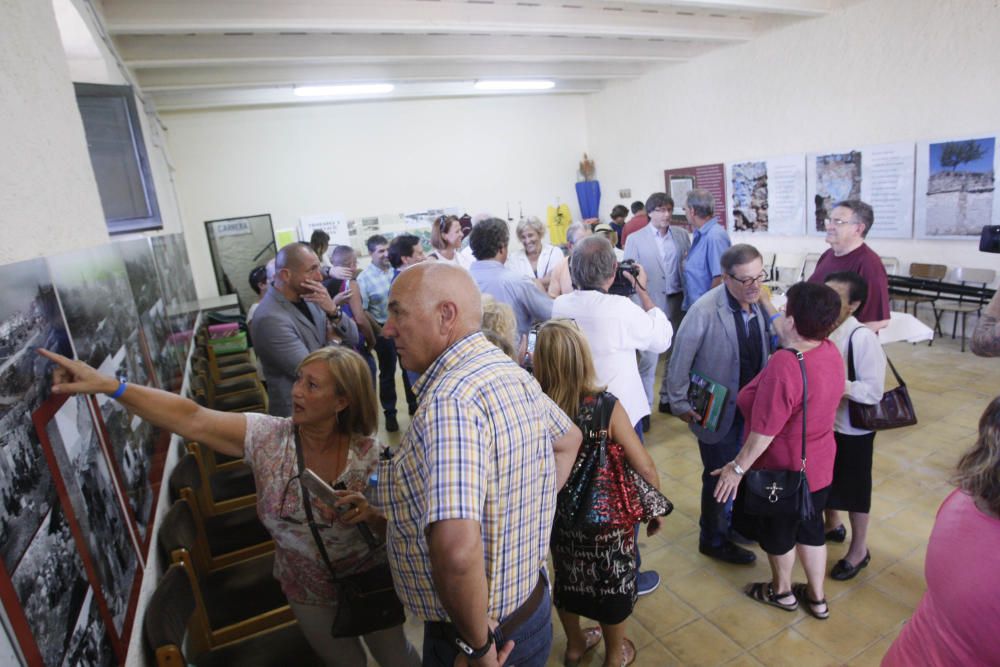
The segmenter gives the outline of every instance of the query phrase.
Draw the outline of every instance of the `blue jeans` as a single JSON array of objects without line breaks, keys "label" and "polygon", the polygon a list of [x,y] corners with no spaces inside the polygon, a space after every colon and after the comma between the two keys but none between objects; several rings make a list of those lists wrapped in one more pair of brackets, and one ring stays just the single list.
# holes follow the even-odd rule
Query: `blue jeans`
[{"label": "blue jeans", "polygon": [[[511,637],[503,637],[498,628],[496,632],[496,646],[501,647],[509,640],[514,641],[515,645],[512,652],[508,658],[507,663],[519,667],[544,667],[548,661],[552,644],[551,600],[547,584],[543,598],[530,618],[515,629]],[[430,635],[425,624],[422,663],[424,667],[452,667],[458,651],[453,641]]]},{"label": "blue jeans", "polygon": [[714,492],[718,478],[709,474],[735,458],[741,448],[744,421],[742,415],[737,412],[731,427],[722,440],[714,444],[709,444],[699,441],[699,449],[703,464],[700,527],[700,544],[710,546],[720,546],[729,540],[732,515],[732,502],[719,503],[714,500]]}]

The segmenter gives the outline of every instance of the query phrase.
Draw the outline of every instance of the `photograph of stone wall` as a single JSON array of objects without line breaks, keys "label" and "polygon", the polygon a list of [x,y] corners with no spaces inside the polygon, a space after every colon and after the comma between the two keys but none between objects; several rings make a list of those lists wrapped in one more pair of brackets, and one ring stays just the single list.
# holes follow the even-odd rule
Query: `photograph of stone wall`
[{"label": "photograph of stone wall", "polygon": [[992,224],[995,177],[994,171],[995,137],[931,143],[928,152],[928,176],[926,192],[926,215],[924,232],[926,236],[978,236],[983,226]]},{"label": "photograph of stone wall", "polygon": [[763,161],[736,163],[731,168],[731,176],[733,219],[733,231],[745,231],[764,232],[768,230],[768,182],[767,163]]},{"label": "photograph of stone wall", "polygon": [[819,232],[825,232],[825,222],[829,218],[833,205],[840,201],[861,198],[862,170],[862,154],[859,150],[844,153],[821,155],[816,156],[815,230]]}]

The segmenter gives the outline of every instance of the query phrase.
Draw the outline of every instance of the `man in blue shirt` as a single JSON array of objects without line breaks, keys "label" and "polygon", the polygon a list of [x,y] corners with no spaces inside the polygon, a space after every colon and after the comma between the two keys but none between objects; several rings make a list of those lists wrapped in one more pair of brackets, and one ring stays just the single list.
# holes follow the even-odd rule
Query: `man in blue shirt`
[{"label": "man in blue shirt", "polygon": [[687,219],[694,230],[684,269],[684,299],[682,308],[685,312],[706,292],[722,283],[722,271],[720,259],[724,251],[732,245],[726,231],[714,216],[714,197],[709,191],[701,189],[693,189],[688,193],[684,210]]},{"label": "man in blue shirt", "polygon": [[497,218],[489,218],[476,223],[470,235],[470,246],[477,260],[470,268],[470,272],[481,292],[493,296],[496,300],[511,306],[517,319],[518,337],[526,335],[535,322],[550,320],[553,300],[538,288],[535,282],[506,268],[505,263],[508,255],[509,229],[506,222]]}]

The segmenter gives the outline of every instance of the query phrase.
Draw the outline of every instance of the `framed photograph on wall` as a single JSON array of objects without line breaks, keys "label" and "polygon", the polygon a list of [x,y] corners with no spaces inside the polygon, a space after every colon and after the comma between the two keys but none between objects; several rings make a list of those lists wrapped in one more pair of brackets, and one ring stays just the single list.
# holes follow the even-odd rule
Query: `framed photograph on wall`
[{"label": "framed photograph on wall", "polygon": [[728,227],[727,218],[726,177],[725,166],[721,163],[712,164],[664,170],[666,193],[673,199],[675,204],[673,220],[677,223],[687,226],[687,221],[684,211],[688,192],[693,189],[701,189],[709,191],[714,197],[714,216],[724,229]]},{"label": "framed photograph on wall", "polygon": [[983,226],[1000,224],[1000,199],[995,192],[995,181],[997,170],[1000,166],[1000,154],[997,150],[997,134],[984,134],[945,140],[920,142],[917,147],[915,210],[915,228],[917,238],[935,239],[970,240],[980,235]]},{"label": "framed photograph on wall", "polygon": [[142,569],[135,533],[135,522],[123,501],[101,443],[92,412],[94,405],[92,396],[51,396],[32,416],[46,459],[51,471],[59,499],[82,558],[89,582],[97,595],[97,604],[111,633],[112,643],[119,655],[124,656],[135,611],[142,577]]},{"label": "framed photograph on wall", "polygon": [[801,236],[805,231],[806,208],[805,183],[806,179],[804,154],[786,156],[727,164],[726,169],[730,195],[726,204],[732,221],[732,230],[795,236]]}]

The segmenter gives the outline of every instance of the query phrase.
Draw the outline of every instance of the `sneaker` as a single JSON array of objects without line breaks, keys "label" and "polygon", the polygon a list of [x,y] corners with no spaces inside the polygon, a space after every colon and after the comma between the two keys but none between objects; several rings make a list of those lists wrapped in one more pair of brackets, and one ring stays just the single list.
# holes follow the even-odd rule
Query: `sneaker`
[{"label": "sneaker", "polygon": [[670,403],[662,400],[658,405],[658,411],[663,414],[671,414]]},{"label": "sneaker", "polygon": [[399,427],[397,419],[395,414],[385,414],[385,427],[386,431],[391,433],[399,431]]},{"label": "sneaker", "polygon": [[660,584],[660,575],[655,571],[637,572],[637,596],[643,596],[649,594],[656,590]]},{"label": "sneaker", "polygon": [[650,421],[650,417],[648,415],[642,418],[642,429],[643,433],[647,433],[650,431],[651,425]]},{"label": "sneaker", "polygon": [[733,564],[742,565],[748,565],[755,562],[756,556],[753,552],[738,546],[728,541],[719,546],[713,546],[706,544],[699,544],[699,552],[714,559]]}]

